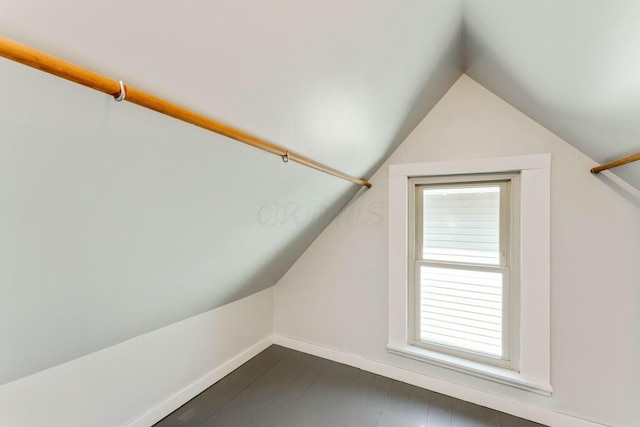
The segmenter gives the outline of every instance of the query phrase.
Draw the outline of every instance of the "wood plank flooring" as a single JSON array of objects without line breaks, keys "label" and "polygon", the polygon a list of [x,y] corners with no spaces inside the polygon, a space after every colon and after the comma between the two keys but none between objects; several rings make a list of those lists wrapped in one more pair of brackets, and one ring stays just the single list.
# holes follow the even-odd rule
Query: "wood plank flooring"
[{"label": "wood plank flooring", "polygon": [[532,427],[541,425],[373,374],[351,367],[278,346],[273,345],[209,388],[158,423],[156,427],[318,427],[323,426],[370,427]]}]

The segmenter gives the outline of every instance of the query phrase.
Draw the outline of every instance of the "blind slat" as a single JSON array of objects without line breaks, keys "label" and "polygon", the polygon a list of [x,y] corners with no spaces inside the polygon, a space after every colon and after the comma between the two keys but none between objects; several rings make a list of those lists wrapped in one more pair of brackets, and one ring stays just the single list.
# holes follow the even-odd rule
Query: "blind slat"
[{"label": "blind slat", "polygon": [[500,317],[494,318],[493,322],[482,320],[478,317],[471,318],[456,316],[449,313],[445,315],[434,310],[423,314],[422,319],[449,322],[462,325],[473,326],[486,329],[494,329],[498,328],[501,329]]},{"label": "blind slat", "polygon": [[[421,265],[419,269],[420,291],[420,339],[427,342],[432,342],[477,352],[500,356],[502,352],[502,273],[498,272],[465,270],[441,267],[434,267]],[[492,292],[478,292],[479,289]]]},{"label": "blind slat", "polygon": [[429,331],[428,333],[441,335],[443,337],[449,337],[468,340],[467,341],[485,344],[495,346],[499,346],[501,342],[501,338],[494,338],[479,334],[475,333],[468,333],[463,331],[455,330],[450,328],[446,328],[433,325],[429,325]]},{"label": "blind slat", "polygon": [[489,328],[484,328],[457,323],[454,323],[448,320],[444,321],[436,319],[423,318],[422,325],[429,327],[437,327],[454,331],[476,334],[480,336],[497,339],[501,339],[501,325],[493,325]]},{"label": "blind slat", "polygon": [[[438,334],[431,333],[425,334],[420,338],[424,341],[431,342],[448,346],[460,348],[466,348],[468,345],[468,340],[458,338],[454,337],[442,336]],[[498,346],[488,345],[476,342],[474,345],[474,351],[500,357],[502,354],[502,349]]]},{"label": "blind slat", "polygon": [[428,311],[423,311],[423,313],[427,313],[435,315],[442,315],[452,319],[453,320],[462,319],[472,321],[487,323],[501,323],[502,317],[501,315],[490,315],[486,314],[463,311],[456,310],[444,307],[430,306]]}]

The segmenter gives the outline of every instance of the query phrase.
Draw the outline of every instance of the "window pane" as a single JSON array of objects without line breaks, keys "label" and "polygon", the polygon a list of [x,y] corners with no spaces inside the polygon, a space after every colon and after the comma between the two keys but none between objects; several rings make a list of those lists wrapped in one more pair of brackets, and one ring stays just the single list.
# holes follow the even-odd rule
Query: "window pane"
[{"label": "window pane", "polygon": [[420,341],[444,345],[470,351],[502,357],[502,273],[453,269],[436,267],[420,266]]},{"label": "window pane", "polygon": [[500,249],[500,185],[488,185],[479,187],[456,187],[422,188],[423,196],[423,259],[435,261],[499,265],[500,261],[499,253]]}]

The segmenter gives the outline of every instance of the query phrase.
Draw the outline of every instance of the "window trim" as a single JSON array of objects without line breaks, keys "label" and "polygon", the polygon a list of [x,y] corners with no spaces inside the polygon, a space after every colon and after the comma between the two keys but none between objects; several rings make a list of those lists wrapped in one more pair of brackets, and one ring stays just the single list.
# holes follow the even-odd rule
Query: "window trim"
[{"label": "window trim", "polygon": [[[519,319],[518,301],[519,275],[519,195],[520,177],[519,173],[510,172],[497,174],[470,174],[449,176],[415,177],[408,178],[408,255],[407,259],[408,277],[408,345],[417,347],[507,369],[518,371],[519,351],[518,353],[519,329],[514,325]],[[420,318],[418,304],[419,285],[415,282],[419,276],[420,265],[426,265],[443,268],[498,272],[502,274],[504,282],[503,289],[502,322],[503,358],[495,357],[458,348],[421,341],[419,337]],[[499,248],[500,256],[498,264],[468,264],[449,261],[435,261],[423,259],[418,255],[422,252],[422,238],[417,238],[422,231],[419,219],[423,214],[419,188],[427,187],[478,187],[488,185],[500,186],[500,237]]]},{"label": "window trim", "polygon": [[[522,156],[392,165],[389,166],[389,296],[388,351],[392,353],[488,380],[548,396],[553,392],[550,382],[550,176],[551,154],[537,154]],[[476,362],[410,345],[408,338],[408,271],[407,267],[408,251],[408,181],[410,177],[502,173],[520,172],[520,278],[520,309],[519,372]]]}]

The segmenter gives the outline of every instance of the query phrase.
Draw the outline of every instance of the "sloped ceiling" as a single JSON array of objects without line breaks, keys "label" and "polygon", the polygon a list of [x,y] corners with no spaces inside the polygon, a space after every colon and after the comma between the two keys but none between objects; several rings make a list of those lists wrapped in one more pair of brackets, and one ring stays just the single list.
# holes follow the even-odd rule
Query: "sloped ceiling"
[{"label": "sloped ceiling", "polygon": [[[205,311],[272,286],[358,190],[356,185],[306,168],[127,103],[115,103],[110,97],[2,59],[0,65],[0,337],[4,351],[0,351],[0,383],[12,380]],[[183,105],[355,176],[367,177],[460,76],[462,65],[461,2],[447,0],[376,2],[362,0],[288,1],[224,0],[186,3],[154,0],[105,2],[0,0],[0,32],[5,36]]]},{"label": "sloped ceiling", "polygon": [[[355,176],[369,177],[465,70],[472,77],[599,162],[640,151],[640,3],[636,1],[552,0],[415,0],[402,1],[221,0],[184,3],[160,0],[94,2],[17,0],[0,0],[0,33],[14,39],[223,121]],[[358,190],[354,185],[291,163],[284,165],[279,158],[133,106],[5,60],[0,60],[0,341],[8,351],[0,351],[0,384],[63,362],[213,308],[273,285]],[[640,168],[635,163],[614,171],[640,189]],[[367,220],[356,211],[345,220]]]},{"label": "sloped ceiling", "polygon": [[[464,5],[465,51],[465,72],[477,81],[597,161],[602,163],[632,154],[640,151],[640,0],[615,0],[611,1],[589,0],[467,0]],[[640,190],[640,163],[633,163],[611,170]]]}]

